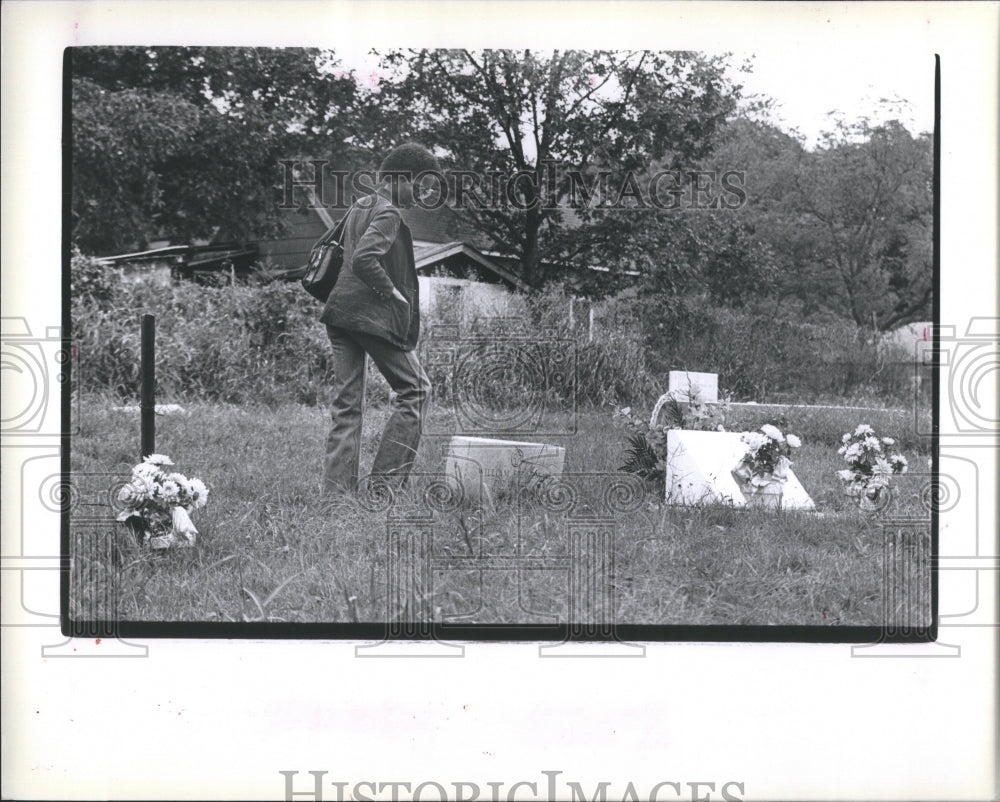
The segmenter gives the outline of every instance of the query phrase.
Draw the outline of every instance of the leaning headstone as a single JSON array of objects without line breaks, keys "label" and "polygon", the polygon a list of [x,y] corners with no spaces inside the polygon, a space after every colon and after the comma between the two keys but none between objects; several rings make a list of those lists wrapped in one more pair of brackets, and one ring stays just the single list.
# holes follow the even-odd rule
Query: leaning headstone
[{"label": "leaning headstone", "polygon": [[693,393],[698,400],[705,402],[718,402],[718,374],[714,373],[679,371],[671,370],[669,374],[668,390],[680,401],[686,401],[690,399]]},{"label": "leaning headstone", "polygon": [[[667,433],[666,486],[666,500],[670,503],[684,505],[723,504],[738,507],[746,506],[747,501],[732,473],[746,451],[746,444],[741,441],[739,433],[686,430],[672,430]],[[815,510],[815,504],[792,470],[788,470],[787,480],[783,485],[781,504],[782,509]]]},{"label": "leaning headstone", "polygon": [[461,488],[466,499],[477,501],[485,494],[490,502],[500,493],[507,492],[534,476],[562,475],[566,449],[548,444],[464,436],[453,436],[445,448],[445,472],[453,486]]}]

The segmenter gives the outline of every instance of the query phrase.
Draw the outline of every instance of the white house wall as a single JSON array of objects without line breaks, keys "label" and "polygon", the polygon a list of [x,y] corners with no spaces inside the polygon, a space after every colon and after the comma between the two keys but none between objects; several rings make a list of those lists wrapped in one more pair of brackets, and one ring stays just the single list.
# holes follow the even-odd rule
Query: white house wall
[{"label": "white house wall", "polygon": [[[509,316],[517,305],[517,297],[503,286],[457,278],[418,276],[421,314],[428,315],[438,306],[439,317],[442,312],[460,312],[463,317],[474,315],[486,317]],[[456,302],[459,310],[452,309]]]}]

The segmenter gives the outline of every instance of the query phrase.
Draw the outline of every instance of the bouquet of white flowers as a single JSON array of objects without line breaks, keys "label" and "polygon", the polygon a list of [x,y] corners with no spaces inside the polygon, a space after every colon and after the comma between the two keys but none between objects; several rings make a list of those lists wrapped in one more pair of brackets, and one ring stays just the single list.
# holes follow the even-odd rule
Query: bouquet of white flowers
[{"label": "bouquet of white flowers", "polygon": [[879,437],[868,424],[860,424],[852,433],[845,433],[842,437],[842,445],[838,450],[848,464],[848,468],[837,472],[847,495],[857,498],[862,509],[876,509],[879,501],[889,489],[892,475],[905,473],[908,467],[906,458],[899,453],[887,454],[885,447],[895,445],[895,441],[888,437]]},{"label": "bouquet of white flowers", "polygon": [[741,436],[741,441],[747,445],[746,452],[732,473],[745,492],[751,495],[764,492],[776,485],[780,486],[787,481],[789,468],[794,464],[789,458],[792,450],[801,447],[800,437],[790,433],[785,435],[775,425],[765,424],[756,432],[744,432]]},{"label": "bouquet of white flowers", "polygon": [[207,504],[208,489],[202,480],[165,470],[174,463],[165,455],[153,454],[144,458],[142,462],[133,467],[130,481],[120,488],[118,501],[122,508],[116,519],[124,522],[135,532],[141,535],[143,544],[157,549],[194,546],[198,533],[189,515],[194,510],[203,508]]}]

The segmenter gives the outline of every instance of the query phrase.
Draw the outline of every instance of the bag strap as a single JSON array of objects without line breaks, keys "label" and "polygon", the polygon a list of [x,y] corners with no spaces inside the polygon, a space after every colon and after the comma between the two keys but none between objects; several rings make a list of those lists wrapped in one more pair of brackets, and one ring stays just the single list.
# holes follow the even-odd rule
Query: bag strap
[{"label": "bag strap", "polygon": [[338,223],[325,234],[323,236],[317,244],[322,245],[330,244],[332,242],[341,242],[348,218],[353,210],[353,206],[338,222]]}]

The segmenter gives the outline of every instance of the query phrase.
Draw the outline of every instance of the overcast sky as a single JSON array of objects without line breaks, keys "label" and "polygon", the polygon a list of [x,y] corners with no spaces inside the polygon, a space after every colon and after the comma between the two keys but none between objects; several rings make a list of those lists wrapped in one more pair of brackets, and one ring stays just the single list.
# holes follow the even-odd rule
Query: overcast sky
[{"label": "overcast sky", "polygon": [[[745,86],[746,91],[771,97],[775,102],[771,120],[785,130],[798,129],[809,148],[815,145],[821,132],[830,128],[829,112],[840,111],[848,122],[867,117],[875,124],[893,118],[900,119],[912,134],[931,132],[933,128],[933,59],[887,44],[875,52],[862,50],[851,52],[820,46],[815,41],[752,52],[733,52],[733,65],[752,58],[752,73],[734,73],[734,77]],[[363,80],[371,80],[377,71],[378,59],[368,54],[339,51],[337,55],[344,67],[356,69]],[[883,97],[906,102],[901,115],[899,103],[886,104]]]},{"label": "overcast sky", "polygon": [[[933,131],[934,95],[933,89],[934,69],[933,59],[922,56],[918,57],[897,52],[888,57],[862,56],[856,53],[835,53],[813,47],[797,49],[754,53],[753,72],[739,76],[747,90],[771,96],[776,102],[775,122],[785,128],[796,127],[805,135],[808,144],[814,144],[819,133],[829,126],[829,111],[841,111],[847,120],[857,120],[867,116],[874,122],[883,122],[887,119],[899,118],[913,134]],[[909,113],[900,115],[881,98],[893,98],[906,101]],[[748,54],[735,54],[741,59]]]}]

